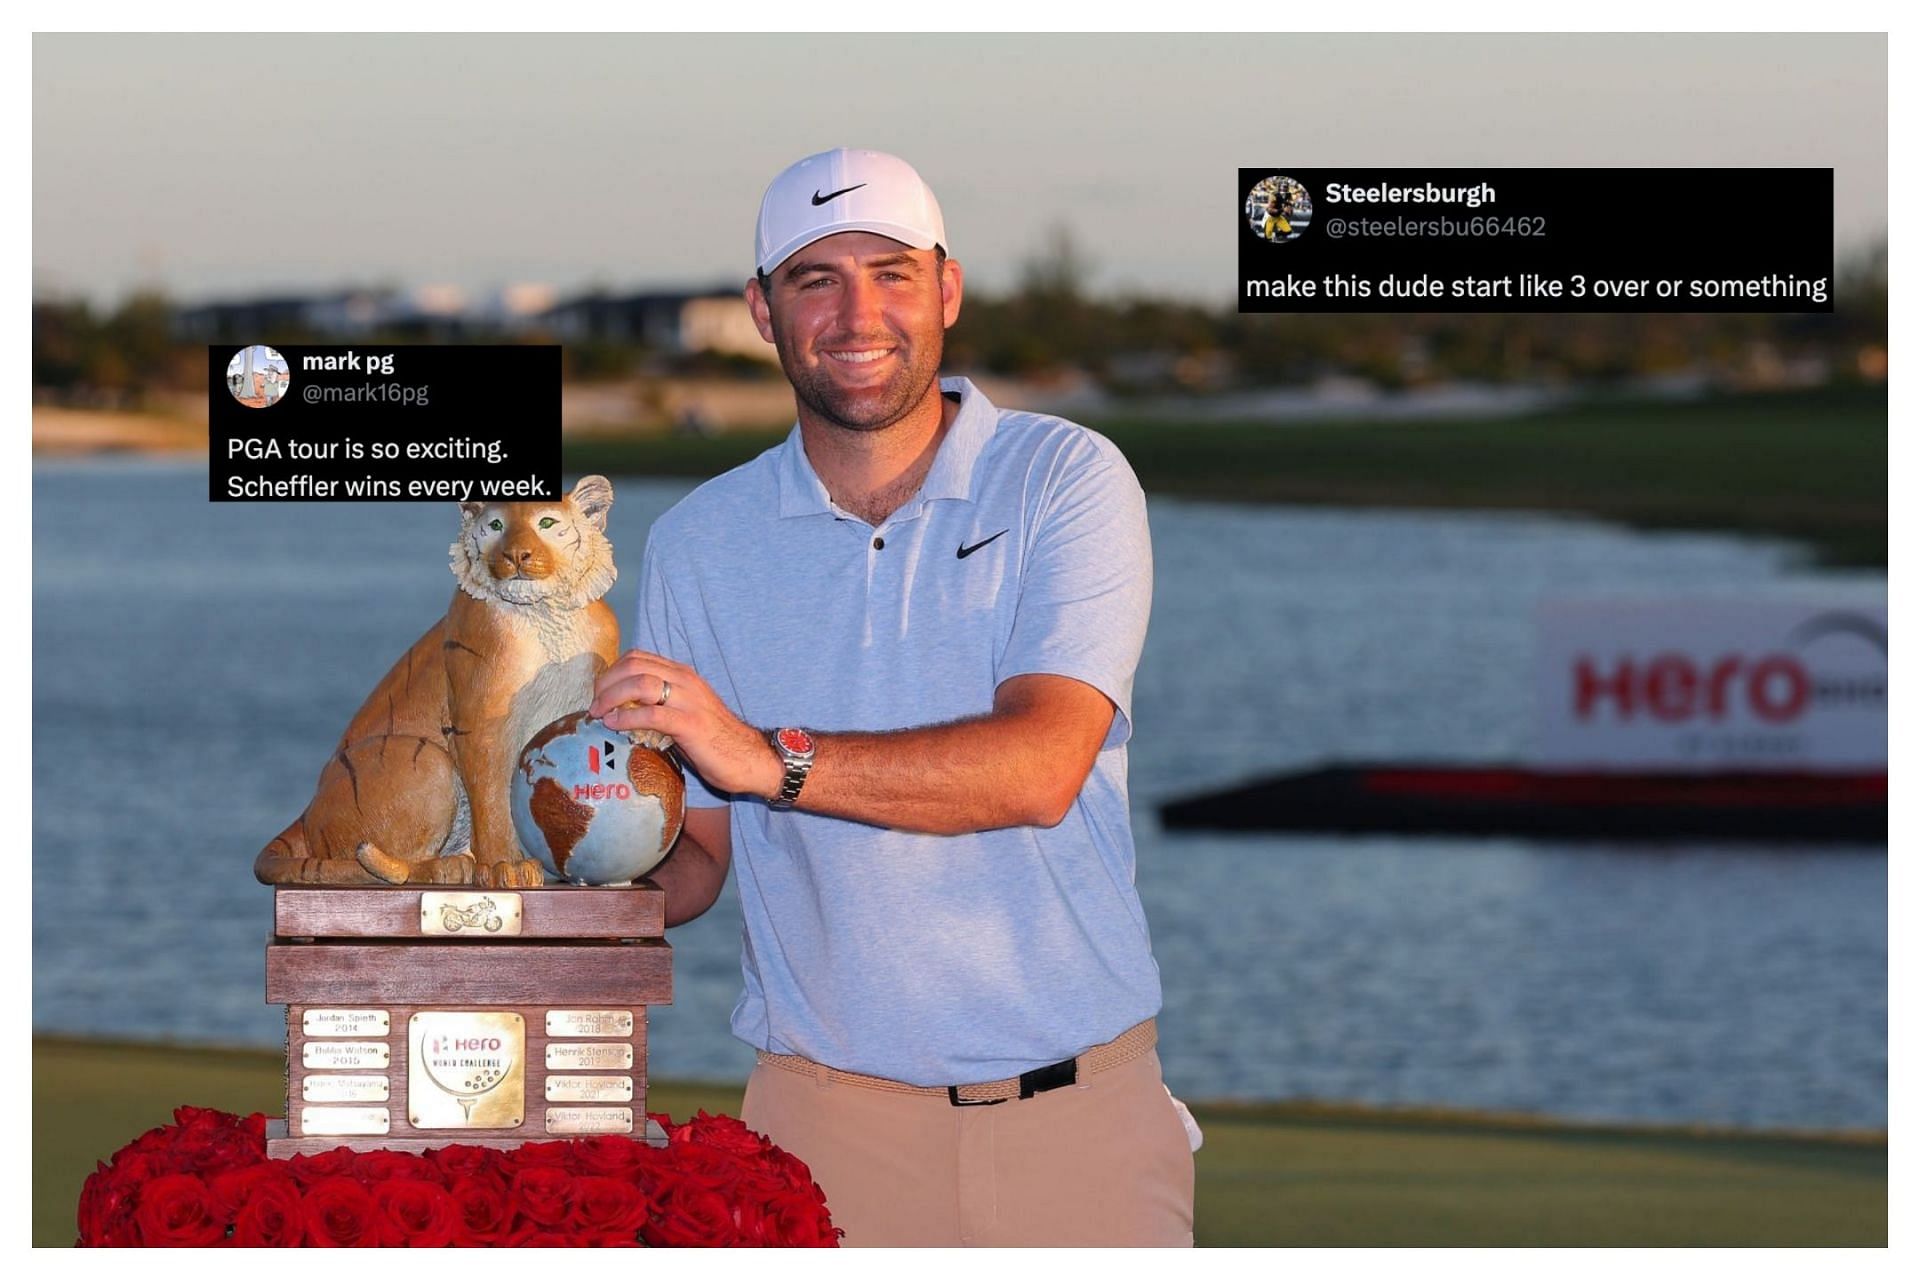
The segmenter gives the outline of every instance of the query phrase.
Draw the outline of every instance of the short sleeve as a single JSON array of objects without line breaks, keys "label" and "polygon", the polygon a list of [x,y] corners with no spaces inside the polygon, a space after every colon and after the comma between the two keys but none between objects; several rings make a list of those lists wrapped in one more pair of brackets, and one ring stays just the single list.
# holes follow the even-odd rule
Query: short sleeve
[{"label": "short sleeve", "polygon": [[1093,447],[1085,460],[1062,469],[1062,480],[1044,500],[1022,573],[1013,629],[996,673],[996,684],[1021,674],[1053,674],[1071,677],[1095,687],[1112,701],[1117,711],[1102,749],[1123,745],[1131,736],[1131,693],[1149,619],[1152,589],[1151,548],[1144,494],[1126,461],[1110,443],[1088,431]]},{"label": "short sleeve", "polygon": [[[660,564],[658,539],[650,537],[643,557],[640,594],[634,638],[634,646],[696,668],[701,665]],[[687,789],[686,802],[689,807],[708,808],[725,807],[729,802],[727,797],[711,790],[690,767],[685,772]]]}]

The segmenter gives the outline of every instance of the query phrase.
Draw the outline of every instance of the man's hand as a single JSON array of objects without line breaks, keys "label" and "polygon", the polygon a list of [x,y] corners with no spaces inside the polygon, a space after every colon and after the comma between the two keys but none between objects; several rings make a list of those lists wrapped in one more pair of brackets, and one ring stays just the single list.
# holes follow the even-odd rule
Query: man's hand
[{"label": "man's hand", "polygon": [[624,654],[598,677],[588,712],[614,730],[655,730],[672,736],[679,751],[713,790],[768,798],[779,794],[785,768],[761,731],[739,720],[692,668],[638,648]]}]

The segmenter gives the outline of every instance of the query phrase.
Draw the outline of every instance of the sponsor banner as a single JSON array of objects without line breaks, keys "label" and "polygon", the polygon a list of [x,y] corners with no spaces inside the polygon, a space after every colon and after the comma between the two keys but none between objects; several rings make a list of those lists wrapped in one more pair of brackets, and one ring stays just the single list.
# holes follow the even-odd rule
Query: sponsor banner
[{"label": "sponsor banner", "polygon": [[1630,600],[1550,600],[1539,610],[1535,764],[1550,768],[1730,771],[1882,771],[1887,754],[1887,618],[1885,604],[1694,599]]}]

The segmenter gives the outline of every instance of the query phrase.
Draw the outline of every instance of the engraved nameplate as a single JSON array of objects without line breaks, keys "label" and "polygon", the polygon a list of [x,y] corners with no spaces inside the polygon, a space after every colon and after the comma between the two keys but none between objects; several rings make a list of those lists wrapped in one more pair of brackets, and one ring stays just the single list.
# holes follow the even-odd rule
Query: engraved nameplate
[{"label": "engraved nameplate", "polygon": [[547,1036],[604,1037],[630,1037],[633,1032],[633,1013],[629,1010],[548,1010],[545,1016]]},{"label": "engraved nameplate", "polygon": [[633,1047],[630,1043],[551,1042],[546,1045],[545,1064],[549,1071],[584,1070],[630,1070],[634,1064]]},{"label": "engraved nameplate", "polygon": [[324,1070],[352,1070],[385,1069],[389,1063],[389,1047],[383,1042],[335,1041],[307,1041],[302,1043],[302,1063],[305,1068]]},{"label": "engraved nameplate", "polygon": [[389,1117],[386,1108],[309,1106],[301,1108],[301,1126],[303,1134],[334,1135],[386,1135],[389,1131]]},{"label": "engraved nameplate", "polygon": [[305,1075],[302,1080],[302,1099],[307,1102],[338,1103],[354,1102],[363,1103],[388,1101],[390,1094],[389,1080],[384,1076],[364,1075]]},{"label": "engraved nameplate", "polygon": [[545,1081],[545,1098],[551,1102],[619,1102],[630,1101],[634,1094],[632,1077],[624,1075],[584,1076],[548,1075]]},{"label": "engraved nameplate", "polygon": [[546,1133],[560,1135],[614,1133],[619,1134],[631,1133],[633,1128],[633,1110],[629,1107],[596,1107],[559,1106],[546,1108]]},{"label": "engraved nameplate", "polygon": [[521,935],[523,916],[521,895],[496,891],[487,893],[430,891],[422,893],[420,901],[420,932],[425,935],[471,938],[512,937]]},{"label": "engraved nameplate", "polygon": [[302,1012],[302,1032],[309,1037],[323,1037],[334,1036],[349,1037],[386,1036],[390,1029],[389,1011],[382,1009],[309,1008]]},{"label": "engraved nameplate", "polygon": [[413,1014],[409,1026],[408,1093],[409,1122],[419,1129],[514,1128],[523,1123],[525,1098],[525,1023],[520,1014],[492,1011],[432,1011]]}]

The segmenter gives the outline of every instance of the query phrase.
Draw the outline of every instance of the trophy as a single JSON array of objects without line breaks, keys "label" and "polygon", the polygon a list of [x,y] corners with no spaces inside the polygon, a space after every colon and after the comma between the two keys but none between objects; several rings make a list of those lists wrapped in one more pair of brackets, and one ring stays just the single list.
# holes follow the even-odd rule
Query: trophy
[{"label": "trophy", "polygon": [[456,1142],[502,1147],[575,1135],[624,1134],[665,1142],[646,1116],[646,1007],[672,1001],[671,949],[664,940],[664,894],[642,876],[666,856],[682,826],[685,782],[664,738],[618,734],[584,717],[595,677],[616,658],[618,625],[602,598],[616,576],[603,526],[613,492],[604,477],[587,476],[560,502],[463,503],[461,530],[452,547],[453,603],[374,688],[327,761],[307,810],[259,853],[255,876],[275,886],[274,929],[266,949],[266,1000],[288,1007],[287,1118],[269,1128],[268,1152],[273,1158],[345,1147],[419,1151]]}]

